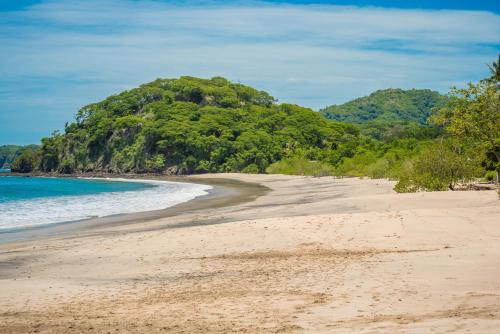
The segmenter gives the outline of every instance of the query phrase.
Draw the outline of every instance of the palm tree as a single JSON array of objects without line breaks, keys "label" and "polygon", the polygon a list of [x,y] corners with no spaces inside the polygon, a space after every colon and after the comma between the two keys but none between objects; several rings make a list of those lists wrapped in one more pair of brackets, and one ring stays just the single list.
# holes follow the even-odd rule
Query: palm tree
[{"label": "palm tree", "polygon": [[489,80],[495,82],[500,82],[500,55],[499,53],[498,60],[499,61],[493,62],[490,66],[489,64],[487,65],[489,68],[491,72],[491,78],[490,76]]}]

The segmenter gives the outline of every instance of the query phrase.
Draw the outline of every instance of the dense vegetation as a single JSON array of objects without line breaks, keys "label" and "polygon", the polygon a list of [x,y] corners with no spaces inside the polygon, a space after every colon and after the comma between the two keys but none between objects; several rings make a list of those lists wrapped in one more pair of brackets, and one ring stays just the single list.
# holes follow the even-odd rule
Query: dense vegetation
[{"label": "dense vegetation", "polygon": [[326,120],[317,112],[294,105],[276,103],[274,98],[264,92],[218,77],[206,80],[190,77],[182,77],[178,79],[160,79],[84,107],[77,113],[75,122],[66,125],[64,134],[56,133],[51,137],[42,139],[42,146],[39,152],[33,156],[26,156],[26,160],[33,159],[33,167],[42,171],[67,173],[80,172],[164,172],[172,174],[239,171],[256,173],[265,171],[269,165],[282,159],[300,154],[310,159],[340,159],[344,148],[357,140],[359,131],[354,126]]},{"label": "dense vegetation", "polygon": [[491,66],[491,76],[475,84],[470,83],[467,88],[460,89],[454,88],[450,91],[448,103],[443,107],[435,110],[430,120],[432,123],[443,127],[445,131],[443,136],[419,154],[410,163],[407,169],[399,175],[396,190],[402,192],[406,191],[455,189],[458,184],[465,184],[483,174],[486,179],[497,182],[500,165],[500,54],[499,60]]},{"label": "dense vegetation", "polygon": [[374,178],[391,178],[396,179],[409,168],[411,160],[425,148],[432,144],[434,138],[442,134],[443,128],[429,122],[429,118],[432,114],[433,109],[443,107],[447,102],[447,97],[430,90],[416,90],[387,89],[377,91],[367,96],[353,100],[341,105],[328,107],[319,111],[323,116],[329,119],[356,125],[360,128],[361,135],[358,144],[352,150],[351,154],[335,164],[335,175],[368,176]]},{"label": "dense vegetation", "polygon": [[445,130],[445,135],[429,149],[421,153],[410,168],[399,177],[397,191],[437,190],[454,189],[456,185],[466,183],[484,174],[486,179],[498,182],[498,175],[500,167],[500,98],[499,81],[493,76],[476,84],[469,84],[468,88],[460,89],[453,88],[450,94],[450,101],[445,107],[438,109],[431,119],[433,123],[443,126]]},{"label": "dense vegetation", "polygon": [[0,169],[5,168],[11,168],[13,161],[20,156],[21,156],[24,150],[36,150],[38,146],[34,145],[23,146],[17,145],[4,145],[0,147]]},{"label": "dense vegetation", "polygon": [[465,89],[452,89],[449,95],[445,97],[429,90],[389,90],[377,91],[369,96],[357,99],[340,106],[332,106],[320,111],[327,118],[359,125],[361,130],[361,136],[352,156],[343,158],[335,167],[335,174],[379,178],[385,177],[399,180],[395,190],[402,192],[424,190],[440,190],[453,189],[483,176],[490,180],[498,179],[499,162],[500,120],[500,107],[498,62],[490,66],[492,76],[476,84],[471,84]]},{"label": "dense vegetation", "polygon": [[447,97],[429,90],[382,90],[339,106],[328,107],[319,113],[296,105],[279,104],[267,93],[218,77],[207,79],[184,77],[177,79],[160,79],[84,107],[77,113],[75,122],[66,125],[64,133],[54,133],[52,137],[43,138],[40,149],[30,148],[21,150],[12,164],[12,170],[27,172],[35,170],[64,173],[85,172],[139,173],[148,172],[175,174],[217,172],[277,173],[320,176],[327,175],[368,176],[374,178],[389,178],[399,180],[395,189],[399,192],[452,189],[483,176],[491,180],[498,179],[500,155],[500,100],[499,67],[496,61],[491,67],[493,76],[463,89],[453,89]]},{"label": "dense vegetation", "polygon": [[421,139],[435,137],[439,134],[439,129],[427,122],[434,108],[443,107],[446,103],[447,98],[437,92],[426,89],[422,90],[414,89],[408,90],[394,89],[378,90],[368,96],[355,99],[344,104],[329,106],[319,111],[328,119],[359,125],[362,133],[374,139],[383,141],[387,143],[397,139],[406,138],[416,138]]}]

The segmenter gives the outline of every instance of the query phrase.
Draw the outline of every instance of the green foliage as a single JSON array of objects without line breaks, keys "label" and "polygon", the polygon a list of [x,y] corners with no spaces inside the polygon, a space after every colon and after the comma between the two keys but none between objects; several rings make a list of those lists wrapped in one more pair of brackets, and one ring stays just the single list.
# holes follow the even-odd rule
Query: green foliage
[{"label": "green foliage", "polygon": [[38,159],[36,148],[32,147],[27,147],[22,149],[20,155],[16,157],[12,164],[11,168],[13,172],[25,173],[32,172],[36,167]]},{"label": "green foliage", "polygon": [[18,145],[2,145],[4,146],[0,146],[0,169],[3,168],[11,168],[11,166],[14,160],[22,154],[23,150],[28,149],[36,150],[38,148],[37,145],[20,146]]},{"label": "green foliage", "polygon": [[458,183],[466,183],[483,174],[485,169],[490,171],[486,173],[486,178],[496,179],[498,174],[500,162],[500,95],[498,73],[498,62],[491,65],[492,76],[475,84],[470,83],[467,88],[459,89],[455,88],[451,90],[447,104],[436,110],[430,121],[444,128],[450,139],[438,143],[421,152],[414,161],[411,168],[405,173],[401,175],[395,190],[401,192],[424,190],[453,190]]},{"label": "green foliage", "polygon": [[493,83],[496,83],[498,88],[498,84],[500,81],[500,53],[498,56],[498,60],[490,65],[488,65],[489,70],[490,68],[491,75],[490,77],[485,80]]},{"label": "green foliage", "polygon": [[375,139],[387,142],[402,138],[414,138],[423,139],[436,137],[439,133],[439,128],[430,126],[427,122],[433,108],[443,106],[447,98],[432,90],[416,90],[387,89],[377,91],[367,96],[359,98],[338,106],[334,105],[320,110],[320,113],[329,119],[359,125],[363,134]]},{"label": "green foliage", "polygon": [[325,162],[317,161],[310,161],[303,158],[289,158],[274,163],[267,168],[266,172],[270,174],[276,174],[299,175],[320,176],[324,176],[333,175],[333,167]]},{"label": "green foliage", "polygon": [[74,172],[75,168],[75,166],[74,162],[67,158],[63,159],[59,167],[59,171],[62,173],[66,174],[70,174]]},{"label": "green foliage", "polygon": [[439,110],[431,119],[435,123],[445,127],[447,133],[458,139],[469,143],[474,142],[477,146],[486,150],[486,158],[484,162],[485,167],[490,170],[500,170],[500,90],[498,90],[496,83],[490,80],[484,80],[477,84],[470,84],[466,89],[452,89],[449,102],[447,106]]},{"label": "green foliage", "polygon": [[462,146],[455,141],[440,141],[424,150],[414,159],[411,167],[407,172],[400,175],[399,181],[395,187],[396,192],[413,192],[421,190],[433,191],[454,190],[458,183],[466,183],[474,179],[474,177],[481,174],[480,159],[477,152]]},{"label": "green foliage", "polygon": [[150,171],[155,172],[159,172],[163,170],[165,166],[166,159],[164,155],[162,154],[158,154],[147,160],[145,162],[145,167]]},{"label": "green foliage", "polygon": [[53,137],[49,138],[42,138],[42,143],[40,155],[40,160],[38,163],[40,169],[47,172],[57,171],[59,166],[60,160],[60,152],[59,152],[62,147],[63,142],[63,138],[58,132],[54,132]]},{"label": "green foliage", "polygon": [[[64,133],[55,132],[51,137],[42,139],[40,151],[22,154],[15,165],[20,170],[39,170],[65,173],[82,172],[112,172],[197,173],[216,172],[275,173],[318,176],[331,175],[368,176],[374,178],[388,178],[400,180],[395,189],[399,192],[454,189],[458,183],[471,181],[474,177],[484,175],[485,170],[499,171],[499,144],[500,108],[498,82],[493,72],[499,66],[495,62],[492,66],[492,77],[462,90],[454,89],[448,98],[430,90],[407,90],[393,89],[383,90],[338,106],[332,106],[317,112],[296,105],[279,104],[267,93],[218,77],[207,79],[184,77],[177,79],[159,79],[81,108],[77,113],[75,122],[66,125]],[[429,115],[434,114],[429,123]]]},{"label": "green foliage", "polygon": [[411,139],[400,139],[387,144],[374,140],[368,140],[358,147],[352,157],[346,157],[336,166],[335,175],[359,176],[357,177],[366,176],[373,178],[386,178],[397,179],[400,175],[407,167],[407,162],[420,152],[420,150],[430,144],[430,140],[424,141],[413,138]]},{"label": "green foliage", "polygon": [[487,171],[484,176],[484,179],[488,182],[496,182],[497,180],[497,172],[495,171]]},{"label": "green foliage", "polygon": [[42,171],[76,172],[83,171],[124,172],[153,172],[176,171],[180,173],[228,172],[264,172],[269,165],[286,157],[296,156],[297,152],[306,152],[310,159],[339,160],[350,151],[350,143],[358,141],[359,132],[354,126],[327,121],[319,114],[309,109],[294,105],[284,104],[278,105],[273,98],[266,93],[240,84],[232,83],[223,78],[202,79],[190,77],[182,77],[178,79],[159,79],[135,89],[111,96],[103,101],[83,107],[77,114],[75,123],[67,124],[64,134],[54,133],[52,137],[43,139],[39,167]]},{"label": "green foliage", "polygon": [[244,173],[259,173],[260,169],[259,168],[256,164],[251,164],[247,166],[241,171]]},{"label": "green foliage", "polygon": [[[499,169],[500,133],[500,94],[497,76],[498,62],[490,66],[492,73],[491,77],[464,89],[453,89],[447,98],[429,90],[413,90],[407,91],[390,89],[376,92],[369,96],[354,100],[343,105],[325,108],[320,112],[327,118],[359,125],[361,129],[359,144],[352,147],[349,154],[344,154],[340,160],[334,162],[336,174],[343,175],[393,178],[399,180],[395,189],[399,192],[454,189],[457,183],[466,183],[481,175],[484,169],[495,171],[495,177]],[[445,136],[451,138],[445,141],[432,139]]]}]

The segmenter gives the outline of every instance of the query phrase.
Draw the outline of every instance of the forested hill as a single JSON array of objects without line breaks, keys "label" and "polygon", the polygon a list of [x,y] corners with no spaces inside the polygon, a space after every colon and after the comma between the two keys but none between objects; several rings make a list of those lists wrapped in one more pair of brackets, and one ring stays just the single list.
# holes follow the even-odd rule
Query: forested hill
[{"label": "forested hill", "polygon": [[442,107],[446,102],[447,98],[437,92],[426,89],[413,89],[409,90],[395,89],[387,89],[377,91],[367,96],[355,99],[344,104],[329,106],[319,111],[328,119],[360,125],[362,132],[377,139],[391,139],[383,137],[418,137],[419,133],[424,136],[428,135],[429,129],[423,130],[420,128],[428,126],[427,121],[434,107]]},{"label": "forested hill", "polygon": [[358,137],[358,131],[355,126],[328,121],[317,112],[296,105],[278,104],[269,94],[238,83],[233,83],[223,78],[202,79],[190,77],[182,77],[178,79],[160,79],[131,90],[111,96],[100,102],[88,105],[78,111],[75,122],[66,125],[64,133],[55,133],[52,137],[42,139],[42,146],[40,150],[19,160],[23,163],[22,171],[37,170],[69,173],[76,172],[145,172],[190,173],[239,171],[248,172],[264,172],[270,164],[283,158],[299,155],[313,159],[326,159],[338,161],[345,150],[344,145],[351,145]]}]

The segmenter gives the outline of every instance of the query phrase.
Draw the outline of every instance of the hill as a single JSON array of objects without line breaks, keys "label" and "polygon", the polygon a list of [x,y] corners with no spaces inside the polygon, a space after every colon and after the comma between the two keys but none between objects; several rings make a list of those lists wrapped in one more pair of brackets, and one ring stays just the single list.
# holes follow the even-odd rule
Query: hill
[{"label": "hill", "polygon": [[428,125],[427,120],[431,114],[433,108],[441,107],[446,103],[447,98],[437,92],[426,89],[413,89],[409,90],[395,89],[387,89],[377,91],[367,96],[355,99],[344,104],[330,106],[320,110],[321,114],[328,119],[359,125],[363,133],[373,138],[386,141],[390,141],[394,139],[412,137],[425,138],[434,136],[437,130]]},{"label": "hill", "polygon": [[[64,133],[56,133],[51,137],[42,139],[42,149],[34,155],[27,155],[23,166],[32,165],[32,169],[69,173],[78,172],[157,172],[174,174],[235,171],[250,172],[263,172],[272,163],[286,157],[300,153],[312,159],[328,154],[356,138],[359,132],[355,126],[329,121],[310,109],[288,104],[278,104],[269,94],[238,83],[233,83],[223,78],[202,79],[191,77],[182,77],[178,79],[160,79],[131,90],[111,96],[100,102],[91,104],[78,111],[75,122],[66,125]],[[22,168],[25,172],[31,168]]]}]

